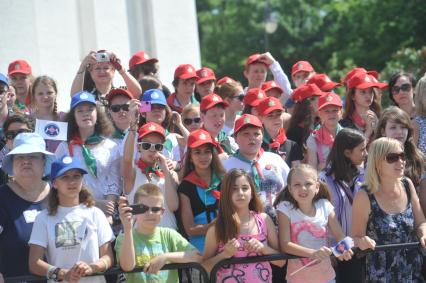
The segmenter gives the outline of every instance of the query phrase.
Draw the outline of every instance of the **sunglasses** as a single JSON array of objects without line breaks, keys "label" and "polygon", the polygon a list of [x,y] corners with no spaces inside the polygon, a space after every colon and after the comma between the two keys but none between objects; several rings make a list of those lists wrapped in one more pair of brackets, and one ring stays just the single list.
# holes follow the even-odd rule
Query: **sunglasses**
[{"label": "sunglasses", "polygon": [[385,158],[388,163],[391,164],[397,162],[400,158],[403,161],[407,160],[406,159],[405,153],[403,152],[399,153],[391,153],[387,154]]},{"label": "sunglasses", "polygon": [[147,142],[140,142],[137,144],[141,146],[143,150],[149,150],[154,149],[156,151],[162,151],[164,146],[162,145],[164,144],[155,144]]},{"label": "sunglasses", "polygon": [[17,131],[12,130],[8,131],[5,132],[5,138],[9,140],[13,140],[18,134],[23,133],[28,133],[32,131],[28,129],[21,129],[19,130],[15,130]]},{"label": "sunglasses", "polygon": [[154,214],[157,214],[165,210],[164,209],[163,207],[153,207],[147,206],[143,204],[137,204],[135,205],[130,205],[130,206],[132,209],[132,214],[143,214],[149,211],[150,211]]},{"label": "sunglasses", "polygon": [[111,105],[110,107],[111,111],[115,113],[120,112],[120,110],[127,111],[125,112],[129,111],[129,104],[114,104],[116,105]]},{"label": "sunglasses", "polygon": [[185,125],[191,125],[192,123],[199,124],[201,122],[201,118],[199,117],[195,118],[192,119],[190,118],[185,118],[183,121]]},{"label": "sunglasses", "polygon": [[402,92],[406,92],[411,91],[412,87],[411,84],[405,83],[407,84],[403,84],[400,86],[393,86],[392,88],[392,92],[393,94],[397,94],[402,91]]},{"label": "sunglasses", "polygon": [[238,99],[239,101],[243,101],[245,96],[244,94],[238,94],[240,95],[232,96],[232,99]]}]

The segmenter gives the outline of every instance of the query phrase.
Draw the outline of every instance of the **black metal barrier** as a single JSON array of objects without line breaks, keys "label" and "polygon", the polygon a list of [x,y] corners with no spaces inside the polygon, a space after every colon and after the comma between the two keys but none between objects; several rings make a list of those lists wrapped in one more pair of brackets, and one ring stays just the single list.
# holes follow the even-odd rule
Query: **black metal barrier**
[{"label": "black metal barrier", "polygon": [[[172,264],[167,264],[160,270],[170,270],[185,269],[190,268],[199,270],[201,275],[202,281],[204,283],[209,283],[209,277],[205,269],[198,263],[170,263]],[[31,275],[26,276],[21,276],[5,278],[5,282],[7,283],[32,282],[30,281],[46,280],[46,277],[37,276]],[[112,267],[103,273],[99,273],[90,275],[91,276],[108,275],[126,273],[132,273],[143,272],[143,267],[138,267],[129,272],[124,272],[118,267]]]},{"label": "black metal barrier", "polygon": [[[241,258],[232,258],[219,261],[212,269],[210,273],[210,281],[209,276],[205,269],[198,263],[177,263],[167,264],[160,270],[168,270],[185,269],[190,268],[199,270],[204,283],[206,282],[216,283],[217,272],[222,266],[232,264],[239,264],[260,262],[282,260],[295,259],[301,257],[283,253],[281,254],[277,254],[257,256]],[[410,249],[419,248],[419,242],[415,242],[411,243],[394,244],[384,245],[377,245],[374,250],[361,250],[358,248],[353,248],[354,256],[362,257],[369,253],[383,251],[399,249]],[[6,283],[11,283],[28,282],[42,280],[46,280],[46,277],[29,275],[27,276],[21,276],[4,278]],[[93,276],[126,273],[130,273],[143,272],[143,267],[138,267],[129,272],[124,272],[118,267],[109,268],[106,272],[90,275]]]}]

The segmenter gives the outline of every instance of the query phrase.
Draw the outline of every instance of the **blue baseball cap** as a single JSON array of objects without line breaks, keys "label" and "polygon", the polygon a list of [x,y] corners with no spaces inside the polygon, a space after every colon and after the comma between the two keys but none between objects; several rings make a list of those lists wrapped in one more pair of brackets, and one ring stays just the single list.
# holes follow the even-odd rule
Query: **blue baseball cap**
[{"label": "blue baseball cap", "polygon": [[81,103],[86,102],[96,105],[96,101],[94,96],[90,93],[86,91],[82,91],[75,93],[72,97],[71,102],[70,109],[74,109],[75,107]]},{"label": "blue baseball cap", "polygon": [[143,93],[142,101],[148,101],[152,103],[150,104],[158,104],[162,105],[167,106],[167,103],[166,98],[162,90],[156,89],[152,89],[148,90]]},{"label": "blue baseball cap", "polygon": [[4,74],[0,73],[0,82],[1,82],[7,85],[8,86],[9,86],[8,79]]},{"label": "blue baseball cap", "polygon": [[50,177],[52,181],[57,178],[63,175],[68,171],[73,169],[77,169],[81,171],[83,174],[87,174],[88,172],[84,169],[82,164],[79,159],[66,155],[65,155],[60,158],[54,161],[51,166],[51,173]]}]

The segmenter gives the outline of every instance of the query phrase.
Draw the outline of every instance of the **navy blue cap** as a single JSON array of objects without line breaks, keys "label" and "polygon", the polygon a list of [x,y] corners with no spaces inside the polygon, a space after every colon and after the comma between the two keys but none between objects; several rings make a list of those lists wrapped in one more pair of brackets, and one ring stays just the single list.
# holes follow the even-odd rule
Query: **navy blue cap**
[{"label": "navy blue cap", "polygon": [[166,98],[162,90],[156,89],[152,89],[145,91],[143,94],[142,101],[148,101],[152,103],[150,104],[158,104],[166,106],[167,104]]},{"label": "navy blue cap", "polygon": [[0,73],[0,82],[2,82],[8,86],[9,86],[8,79],[4,74]]},{"label": "navy blue cap", "polygon": [[68,171],[73,169],[77,169],[80,170],[83,174],[87,174],[87,172],[82,165],[82,164],[79,159],[65,155],[60,158],[54,161],[51,166],[51,173],[50,177],[52,181],[66,173]]},{"label": "navy blue cap", "polygon": [[75,107],[81,103],[86,102],[96,105],[96,101],[94,96],[90,93],[86,91],[80,91],[73,95],[71,101],[70,109],[74,109]]}]

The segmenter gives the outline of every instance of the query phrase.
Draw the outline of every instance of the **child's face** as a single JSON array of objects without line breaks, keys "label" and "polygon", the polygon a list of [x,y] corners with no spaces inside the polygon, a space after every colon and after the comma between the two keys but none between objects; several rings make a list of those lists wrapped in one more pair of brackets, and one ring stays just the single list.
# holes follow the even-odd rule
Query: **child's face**
[{"label": "child's face", "polygon": [[147,150],[143,149],[142,144],[143,143],[158,144],[162,144],[165,142],[164,141],[160,135],[153,133],[154,134],[149,134],[142,138],[138,143],[138,149],[140,156],[141,160],[149,164],[151,164],[155,163],[158,157],[157,154],[159,153],[152,146]]},{"label": "child's face", "polygon": [[291,184],[289,184],[289,191],[293,198],[296,200],[299,205],[304,204],[312,204],[313,199],[319,190],[319,183],[316,176],[313,172],[307,171],[298,170],[293,173],[291,180]]},{"label": "child's face", "polygon": [[366,89],[355,89],[355,91],[352,99],[354,102],[355,106],[366,108],[369,108],[373,102],[374,96],[373,88],[368,88]]},{"label": "child's face", "polygon": [[298,72],[292,76],[293,82],[296,88],[302,85],[306,84],[306,83],[309,79],[311,75],[311,73],[306,71],[300,71]]},{"label": "child's face", "polygon": [[329,106],[326,106],[320,110],[318,110],[318,114],[322,123],[326,125],[335,126],[336,126],[342,115],[341,107],[331,105],[327,105]]},{"label": "child's face", "polygon": [[[164,212],[164,210],[155,213],[151,211],[151,209],[148,210],[148,211],[142,214],[138,214],[135,216],[136,218],[137,227],[142,229],[151,230],[155,228],[159,223]],[[163,208],[163,205],[164,201],[162,197],[156,196],[144,196],[146,197],[141,197],[137,203],[142,204],[149,207],[159,207]]]},{"label": "child's face", "polygon": [[142,115],[146,115],[146,122],[152,122],[156,123],[160,125],[163,123],[166,118],[166,108],[164,105],[156,104],[152,104],[151,107],[151,111],[147,112],[144,114]]},{"label": "child's face", "polygon": [[387,136],[385,137],[393,138],[398,140],[402,146],[404,145],[407,139],[408,135],[408,128],[404,125],[400,123],[398,123],[394,121],[388,121],[385,126],[385,130],[382,130],[382,135]]},{"label": "child's face", "polygon": [[74,113],[76,122],[79,128],[94,128],[97,121],[97,113],[96,106],[92,104],[87,102],[83,102],[76,106],[75,111]]},{"label": "child's face", "polygon": [[58,193],[59,199],[73,199],[78,198],[79,194],[81,190],[82,186],[83,175],[79,169],[73,169],[66,172],[61,176],[55,179],[53,182],[54,189],[56,189]]},{"label": "child's face", "polygon": [[212,149],[210,145],[206,144],[203,145],[193,149],[191,149],[191,155],[190,157],[193,164],[195,168],[202,169],[207,169],[211,165],[212,159]]},{"label": "child's face", "polygon": [[260,88],[262,84],[266,81],[267,72],[267,68],[265,64],[261,63],[252,63],[254,64],[250,64],[244,72],[244,74],[248,81],[248,83],[251,88],[256,88],[254,87]]},{"label": "child's face", "polygon": [[264,116],[260,117],[262,122],[264,126],[268,131],[269,133],[277,131],[281,128],[283,127],[283,111],[279,110],[275,110]]},{"label": "child's face", "polygon": [[362,164],[366,159],[367,156],[366,141],[364,141],[352,149],[351,150],[347,149],[344,153],[347,158],[351,161],[353,165],[358,166]]},{"label": "child's face", "polygon": [[225,120],[225,109],[222,107],[217,106],[219,107],[214,107],[208,110],[207,110],[205,114],[201,113],[201,117],[203,122],[204,127],[208,132],[213,133],[218,133],[222,130]]},{"label": "child's face", "polygon": [[199,111],[190,111],[184,116],[182,116],[182,120],[185,127],[189,132],[192,132],[200,128],[201,128],[201,119]]},{"label": "child's face", "polygon": [[247,208],[251,200],[252,196],[252,190],[250,186],[250,184],[245,176],[239,176],[235,181],[232,188],[232,202],[234,206],[237,210],[241,208]]},{"label": "child's face", "polygon": [[202,98],[207,95],[211,93],[213,93],[215,86],[215,81],[213,80],[209,80],[200,84],[196,84],[196,89],[198,93],[199,93]]},{"label": "child's face", "polygon": [[282,92],[277,89],[271,89],[267,91],[266,92],[267,97],[274,97],[280,99],[282,94]]},{"label": "child's face", "polygon": [[34,99],[35,97],[35,103],[37,107],[42,108],[49,108],[53,107],[56,97],[56,93],[53,87],[53,86],[42,83],[39,83],[35,88]]},{"label": "child's face", "polygon": [[235,140],[239,147],[240,152],[245,155],[250,155],[257,154],[261,146],[263,139],[262,129],[254,126],[246,126],[246,127],[240,130],[237,134],[235,138]]},{"label": "child's face", "polygon": [[192,79],[183,80],[185,79],[179,79],[176,89],[176,92],[182,95],[190,97],[193,93],[194,92],[196,79],[194,78],[190,78]]},{"label": "child's face", "polygon": [[31,85],[31,81],[30,76],[26,75],[27,74],[16,73],[10,76],[11,81],[11,85],[15,88],[17,96],[18,95],[27,95],[29,89]]}]

